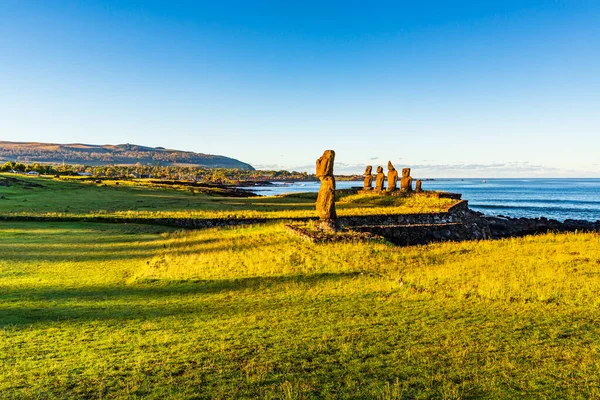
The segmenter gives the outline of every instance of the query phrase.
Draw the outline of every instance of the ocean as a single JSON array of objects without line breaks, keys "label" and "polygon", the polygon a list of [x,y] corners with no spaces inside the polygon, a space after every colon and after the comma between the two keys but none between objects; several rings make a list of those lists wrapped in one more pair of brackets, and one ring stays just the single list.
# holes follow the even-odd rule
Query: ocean
[{"label": "ocean", "polygon": [[[490,215],[503,215],[513,217],[525,217],[529,218],[544,217],[562,221],[566,219],[576,219],[592,221],[600,220],[600,179],[441,179],[432,181],[423,181],[423,190],[438,190],[461,193],[472,209]],[[259,186],[248,188],[262,195],[272,195],[296,192],[316,192],[319,188],[319,182],[305,182],[283,183],[276,182],[271,186]],[[337,181],[337,189],[362,186],[362,182]]]}]

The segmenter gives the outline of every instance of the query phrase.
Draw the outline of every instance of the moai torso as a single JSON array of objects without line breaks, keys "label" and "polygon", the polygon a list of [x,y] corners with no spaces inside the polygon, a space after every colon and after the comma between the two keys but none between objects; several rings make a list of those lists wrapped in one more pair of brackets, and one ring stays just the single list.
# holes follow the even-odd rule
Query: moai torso
[{"label": "moai torso", "polygon": [[368,165],[365,171],[364,186],[363,190],[372,190],[372,183],[373,179],[372,172],[372,166]]},{"label": "moai torso", "polygon": [[333,174],[333,170],[335,154],[334,150],[326,150],[316,163],[316,176],[320,179],[321,183],[317,199],[316,208],[321,219],[325,221],[332,221],[337,218],[335,206],[335,179]]},{"label": "moai torso", "polygon": [[402,178],[400,183],[401,189],[401,190],[410,192],[411,190],[412,192],[412,178],[410,175],[411,169],[409,168],[403,168],[402,171]]},{"label": "moai torso", "polygon": [[392,191],[397,189],[398,172],[397,171],[389,161],[388,164],[388,173],[387,178],[388,182],[387,189],[388,191]]},{"label": "moai torso", "polygon": [[377,169],[376,181],[376,185],[375,190],[381,191],[384,190],[384,186],[385,176],[383,172],[383,169],[380,165]]},{"label": "moai torso", "polygon": [[415,191],[418,192],[422,192],[422,182],[421,180],[417,180],[415,186]]}]

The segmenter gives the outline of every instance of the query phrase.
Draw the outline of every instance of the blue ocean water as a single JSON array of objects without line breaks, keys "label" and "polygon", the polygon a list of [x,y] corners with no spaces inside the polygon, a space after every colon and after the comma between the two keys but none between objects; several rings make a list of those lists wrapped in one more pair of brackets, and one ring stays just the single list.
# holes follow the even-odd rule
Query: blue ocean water
[{"label": "blue ocean water", "polygon": [[[592,221],[600,220],[600,179],[445,179],[423,182],[423,190],[439,190],[462,193],[463,199],[468,200],[471,208],[489,215],[503,215],[513,217],[546,217],[562,221],[566,219],[578,219]],[[271,186],[258,186],[251,189],[262,195],[271,195],[295,192],[316,192],[319,188],[319,182],[296,182],[292,183],[277,183]],[[353,182],[341,181],[336,183],[339,189],[362,186],[362,182]]]}]

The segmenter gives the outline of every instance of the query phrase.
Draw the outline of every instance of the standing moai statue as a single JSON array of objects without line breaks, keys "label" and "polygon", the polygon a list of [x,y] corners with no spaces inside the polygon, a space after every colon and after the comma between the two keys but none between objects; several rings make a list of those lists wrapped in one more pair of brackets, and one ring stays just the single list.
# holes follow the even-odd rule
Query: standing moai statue
[{"label": "standing moai statue", "polygon": [[376,183],[375,190],[379,191],[383,191],[384,189],[384,185],[385,177],[382,166],[378,166],[377,168]]},{"label": "standing moai statue", "polygon": [[372,166],[368,165],[370,166],[367,166],[365,172],[364,185],[363,189],[366,190],[372,190],[372,183],[373,179],[372,172]]},{"label": "standing moai statue", "polygon": [[422,181],[420,180],[416,180],[415,188],[415,192],[417,192],[419,193],[423,191],[422,188]]},{"label": "standing moai statue", "polygon": [[387,189],[389,191],[393,191],[397,189],[398,173],[397,171],[392,164],[391,161],[388,161],[388,171],[387,178],[388,182]]},{"label": "standing moai statue", "polygon": [[403,168],[402,171],[402,178],[400,184],[401,190],[409,192],[412,191],[412,178],[410,175],[411,169],[409,168]]},{"label": "standing moai statue", "polygon": [[335,180],[333,172],[335,153],[333,150],[326,150],[320,158],[316,162],[316,176],[321,180],[321,185],[319,190],[316,204],[316,208],[319,214],[321,221],[321,226],[325,228],[335,229],[337,216],[335,206]]}]

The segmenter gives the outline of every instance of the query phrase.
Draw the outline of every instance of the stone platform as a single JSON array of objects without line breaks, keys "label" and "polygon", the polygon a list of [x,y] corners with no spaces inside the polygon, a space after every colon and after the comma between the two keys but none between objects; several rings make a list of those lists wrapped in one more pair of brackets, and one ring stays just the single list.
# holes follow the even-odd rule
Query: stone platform
[{"label": "stone platform", "polygon": [[384,190],[370,190],[360,189],[355,193],[360,194],[365,194],[387,196],[396,196],[400,197],[419,196],[439,198],[447,198],[457,200],[462,200],[462,194],[458,193],[445,192],[431,191],[424,191],[420,192],[412,191],[406,191],[398,189],[390,191]]},{"label": "stone platform", "polygon": [[297,235],[314,242],[362,241],[367,240],[384,240],[390,243],[401,246],[422,245],[434,242],[497,239],[555,232],[600,232],[600,220],[595,222],[574,220],[557,221],[544,218],[512,218],[500,216],[495,217],[489,216],[470,210],[467,201],[462,200],[444,212],[412,214],[398,214],[355,216],[345,216],[337,219],[343,228],[339,233],[326,235],[313,229],[298,229],[291,227]]}]

